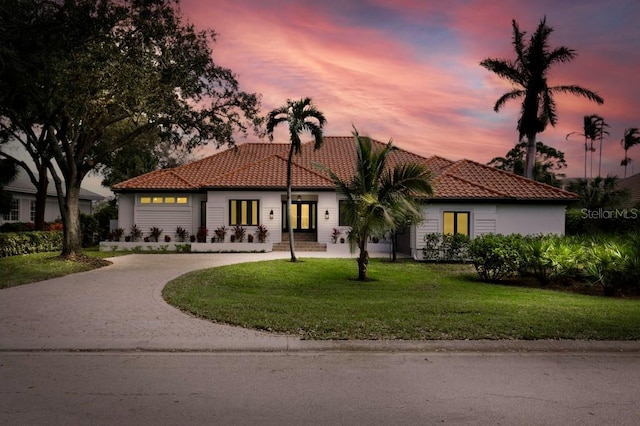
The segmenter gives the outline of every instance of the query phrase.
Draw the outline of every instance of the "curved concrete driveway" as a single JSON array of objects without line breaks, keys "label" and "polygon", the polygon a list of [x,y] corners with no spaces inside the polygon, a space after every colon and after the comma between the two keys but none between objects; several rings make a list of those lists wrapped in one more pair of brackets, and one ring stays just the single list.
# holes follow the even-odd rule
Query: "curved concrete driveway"
[{"label": "curved concrete driveway", "polygon": [[[0,351],[67,350],[101,351],[105,350],[128,351],[132,350],[171,351],[189,350],[218,351],[360,350],[391,351],[535,351],[547,352],[568,351],[615,351],[640,352],[640,342],[562,341],[553,340],[529,341],[302,341],[295,336],[280,335],[209,322],[189,315],[167,304],[161,297],[161,291],[167,282],[189,271],[243,262],[288,258],[289,253],[283,252],[254,254],[134,254],[110,259],[114,264],[104,268],[36,283],[0,290]],[[301,257],[328,257],[328,253],[305,253]]]},{"label": "curved concrete driveway", "polygon": [[156,350],[184,349],[189,350],[249,349],[264,350],[286,350],[290,341],[299,339],[213,323],[193,317],[167,304],[161,297],[161,290],[167,282],[189,271],[235,263],[288,257],[288,253],[273,253],[253,254],[192,254],[186,255],[168,254],[146,255],[136,254],[108,259],[114,263],[107,267],[41,282],[0,290],[0,350],[129,350],[133,349]]}]

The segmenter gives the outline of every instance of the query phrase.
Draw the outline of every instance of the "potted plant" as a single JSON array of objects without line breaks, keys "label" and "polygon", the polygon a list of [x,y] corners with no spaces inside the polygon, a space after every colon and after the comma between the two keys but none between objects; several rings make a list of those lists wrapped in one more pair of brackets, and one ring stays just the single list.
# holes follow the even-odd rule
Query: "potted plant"
[{"label": "potted plant", "polygon": [[113,241],[120,241],[124,233],[124,229],[122,228],[118,228],[114,230],[112,234],[113,234]]},{"label": "potted plant", "polygon": [[198,228],[197,234],[196,236],[197,242],[202,243],[206,243],[207,240],[208,230],[206,227],[202,226]]},{"label": "potted plant", "polygon": [[227,228],[224,226],[220,226],[222,227],[219,227],[214,231],[216,240],[218,242],[224,242],[226,237],[227,232]]},{"label": "potted plant", "polygon": [[171,241],[171,237],[169,235],[165,235],[164,240],[166,241],[164,242],[170,243]]},{"label": "potted plant", "polygon": [[194,235],[190,235],[190,242],[192,243],[196,242],[196,236]]},{"label": "potted plant", "polygon": [[246,230],[243,226],[237,225],[233,227],[233,236],[235,241],[238,242],[243,242],[245,236]]},{"label": "potted plant", "polygon": [[179,242],[185,242],[188,236],[188,232],[183,228],[180,226],[179,225],[176,229],[175,233]]},{"label": "potted plant", "polygon": [[247,238],[248,243],[253,243],[254,239],[254,238],[253,234],[249,234],[248,233]]},{"label": "potted plant", "polygon": [[159,238],[163,231],[163,230],[157,227],[151,227],[150,230],[150,240],[155,242],[159,242]]},{"label": "potted plant", "polygon": [[268,235],[268,231],[266,227],[265,226],[261,224],[260,226],[259,224],[256,230],[256,236],[258,240],[259,243],[265,243]]},{"label": "potted plant", "polygon": [[135,224],[131,227],[130,232],[130,238],[132,242],[137,242],[142,236],[142,231],[138,228],[136,224]]},{"label": "potted plant", "polygon": [[331,235],[332,241],[335,245],[336,244],[340,235],[341,235],[341,231],[337,228],[333,228],[332,237]]}]

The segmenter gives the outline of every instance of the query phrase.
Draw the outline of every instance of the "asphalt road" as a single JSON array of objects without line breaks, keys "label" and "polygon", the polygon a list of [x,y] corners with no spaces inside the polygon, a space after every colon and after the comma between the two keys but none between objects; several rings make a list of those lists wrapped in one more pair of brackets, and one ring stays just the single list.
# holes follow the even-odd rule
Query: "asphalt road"
[{"label": "asphalt road", "polygon": [[640,359],[637,353],[435,353],[339,352],[243,353],[61,352],[0,352],[0,423],[14,425],[319,425],[429,425],[433,424],[500,425],[637,425],[640,420]]}]

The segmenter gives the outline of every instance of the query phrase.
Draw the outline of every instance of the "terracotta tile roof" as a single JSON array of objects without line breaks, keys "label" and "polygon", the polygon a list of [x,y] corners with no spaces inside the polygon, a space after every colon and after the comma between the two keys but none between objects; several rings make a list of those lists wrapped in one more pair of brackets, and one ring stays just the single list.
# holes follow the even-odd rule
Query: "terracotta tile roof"
[{"label": "terracotta tile roof", "polygon": [[[151,172],[113,186],[114,191],[151,190],[243,189],[260,188],[286,189],[286,167],[289,144],[249,143],[226,150],[190,164],[172,169]],[[554,201],[575,199],[576,195],[566,191],[468,160],[453,161],[437,156],[426,158],[397,148],[390,154],[388,166],[409,162],[425,163],[434,174],[434,199],[464,200],[491,199],[540,200]],[[333,183],[316,165],[322,165],[330,169],[342,179],[347,180],[352,176],[356,157],[354,137],[325,137],[321,148],[314,151],[312,142],[303,144],[300,154],[294,157],[293,174],[293,187],[297,189],[333,189]],[[374,140],[374,149],[382,149],[386,144]]]}]

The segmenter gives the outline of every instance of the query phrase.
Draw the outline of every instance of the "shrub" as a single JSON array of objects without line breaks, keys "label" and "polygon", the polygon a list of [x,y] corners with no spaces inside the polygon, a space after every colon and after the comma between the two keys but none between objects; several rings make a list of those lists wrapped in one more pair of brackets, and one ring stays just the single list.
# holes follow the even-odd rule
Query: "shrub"
[{"label": "shrub", "polygon": [[163,231],[164,230],[157,227],[151,227],[150,230],[150,236],[152,241],[159,242],[159,238]]},{"label": "shrub", "polygon": [[218,227],[214,232],[216,240],[216,241],[220,242],[224,242],[226,237],[227,232],[227,228],[224,226],[220,226],[222,227]]},{"label": "shrub", "polygon": [[136,224],[134,224],[130,229],[130,238],[131,242],[135,242],[139,241],[142,236],[142,231],[138,228]]},{"label": "shrub", "polygon": [[470,241],[468,236],[461,234],[449,234],[431,233],[424,236],[425,245],[422,250],[423,254],[425,260],[451,262],[463,262],[469,260],[468,248]]},{"label": "shrub", "polygon": [[341,231],[337,228],[333,228],[332,234],[331,237],[332,241],[334,244],[337,243],[338,239],[341,234]]},{"label": "shrub", "polygon": [[61,232],[57,231],[31,231],[33,232],[10,233],[4,233],[0,234],[0,257],[4,257],[27,254],[39,252],[57,251],[62,249],[62,241],[63,237]]},{"label": "shrub", "polygon": [[237,225],[233,227],[233,236],[235,241],[238,242],[242,242],[244,239],[246,233],[246,229],[243,226]]},{"label": "shrub", "polygon": [[179,225],[176,229],[175,233],[179,242],[185,242],[188,236],[188,232],[183,228],[180,226]]},{"label": "shrub", "polygon": [[522,249],[524,263],[521,269],[521,273],[529,273],[536,277],[541,284],[546,285],[553,281],[560,281],[578,277],[584,261],[584,247],[582,243],[579,239],[563,236],[551,235],[541,236],[524,237]]},{"label": "shrub", "polygon": [[522,254],[523,242],[522,236],[516,235],[485,234],[477,237],[470,241],[468,249],[469,257],[481,279],[487,281],[496,281],[505,278],[513,277],[518,275],[522,268],[524,261]]},{"label": "shrub", "polygon": [[265,226],[261,224],[260,226],[259,224],[256,230],[256,236],[258,240],[259,243],[265,243],[268,235],[268,230]]},{"label": "shrub", "polygon": [[199,227],[197,232],[196,237],[197,242],[202,243],[206,243],[207,240],[208,230],[206,227],[202,226],[200,227]]}]

